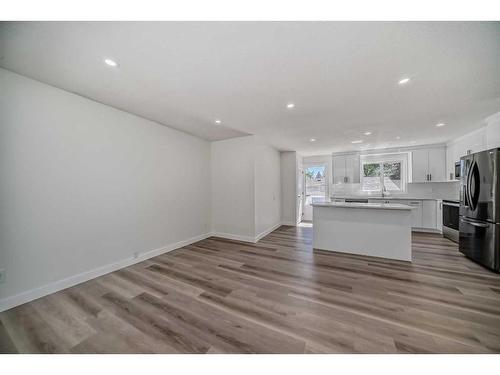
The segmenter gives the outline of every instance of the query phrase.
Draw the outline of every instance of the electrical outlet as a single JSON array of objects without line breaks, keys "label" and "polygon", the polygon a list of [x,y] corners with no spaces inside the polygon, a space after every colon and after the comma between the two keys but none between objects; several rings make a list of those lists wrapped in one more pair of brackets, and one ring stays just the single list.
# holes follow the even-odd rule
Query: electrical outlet
[{"label": "electrical outlet", "polygon": [[4,269],[0,269],[0,283],[1,283],[5,282],[6,274],[6,270]]}]

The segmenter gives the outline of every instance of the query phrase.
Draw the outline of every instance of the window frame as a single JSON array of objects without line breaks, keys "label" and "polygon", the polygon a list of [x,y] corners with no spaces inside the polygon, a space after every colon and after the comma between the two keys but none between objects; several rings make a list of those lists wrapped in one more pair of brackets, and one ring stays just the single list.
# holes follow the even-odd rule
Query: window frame
[{"label": "window frame", "polygon": [[[408,169],[409,171],[409,157],[408,153],[392,153],[388,154],[369,154],[360,156],[360,188],[363,193],[370,194],[375,194],[384,192],[384,190],[392,195],[403,194],[407,193],[407,187],[409,180]],[[401,163],[401,190],[389,190],[385,189],[384,163],[396,163]],[[380,190],[364,190],[364,164],[380,164]]]}]

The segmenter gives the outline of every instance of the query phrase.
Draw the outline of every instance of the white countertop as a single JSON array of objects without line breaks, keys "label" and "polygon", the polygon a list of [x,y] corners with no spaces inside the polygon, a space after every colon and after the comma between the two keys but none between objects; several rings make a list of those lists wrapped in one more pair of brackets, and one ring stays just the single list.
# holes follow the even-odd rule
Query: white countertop
[{"label": "white countertop", "polygon": [[[357,196],[339,195],[337,196],[332,196],[331,199],[360,199],[383,200],[435,200],[433,201],[443,200],[440,198],[419,197],[411,196],[390,196],[386,197],[374,196]],[[448,200],[458,200],[458,198],[451,198]]]},{"label": "white countertop", "polygon": [[371,209],[394,210],[411,210],[414,208],[408,205],[393,203],[355,203],[333,202],[317,202],[311,204],[314,208],[315,206],[319,207],[323,207],[344,208]]}]

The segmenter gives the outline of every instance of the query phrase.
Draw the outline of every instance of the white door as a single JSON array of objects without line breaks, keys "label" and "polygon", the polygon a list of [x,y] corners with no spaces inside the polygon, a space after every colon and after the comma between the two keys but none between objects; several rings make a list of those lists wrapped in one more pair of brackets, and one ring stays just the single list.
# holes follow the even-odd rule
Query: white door
[{"label": "white door", "polygon": [[328,171],[327,164],[315,164],[313,165],[304,165],[304,191],[303,220],[308,221],[312,221],[312,208],[311,204],[315,201],[325,199],[328,195]]},{"label": "white door", "polygon": [[435,182],[442,182],[446,181],[446,173],[445,166],[446,152],[444,148],[438,148],[434,149],[428,149],[428,169],[429,177],[430,181]]},{"label": "white door", "polygon": [[414,150],[412,153],[412,182],[428,182],[428,152],[427,148],[422,150]]}]

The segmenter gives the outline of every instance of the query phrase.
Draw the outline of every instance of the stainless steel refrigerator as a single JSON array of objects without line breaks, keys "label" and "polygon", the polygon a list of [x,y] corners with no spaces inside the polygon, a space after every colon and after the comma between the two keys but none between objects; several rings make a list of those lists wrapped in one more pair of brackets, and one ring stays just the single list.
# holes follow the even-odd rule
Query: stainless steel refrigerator
[{"label": "stainless steel refrigerator", "polygon": [[500,152],[500,148],[480,152],[462,157],[460,164],[461,174],[460,187],[459,250],[468,257],[481,264],[495,271],[500,272]]}]

